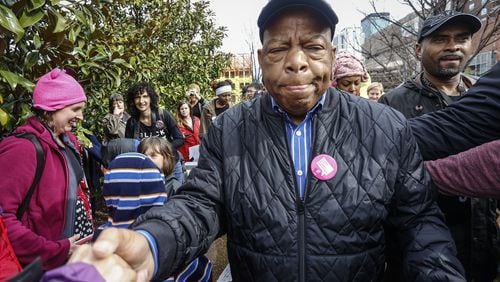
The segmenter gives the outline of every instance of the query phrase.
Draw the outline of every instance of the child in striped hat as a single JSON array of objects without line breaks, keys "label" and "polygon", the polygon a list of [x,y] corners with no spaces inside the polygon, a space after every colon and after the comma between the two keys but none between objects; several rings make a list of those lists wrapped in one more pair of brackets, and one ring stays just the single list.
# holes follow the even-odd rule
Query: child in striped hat
[{"label": "child in striped hat", "polygon": [[[126,153],[118,156],[111,162],[104,177],[103,194],[108,210],[108,222],[99,228],[112,227],[126,228],[140,215],[146,212],[151,208],[157,206],[162,206],[167,199],[167,194],[165,188],[163,175],[153,161],[145,155],[138,153]],[[210,281],[212,268],[212,264],[205,256],[201,256],[189,264],[181,271],[176,275],[170,278],[166,281]]]}]

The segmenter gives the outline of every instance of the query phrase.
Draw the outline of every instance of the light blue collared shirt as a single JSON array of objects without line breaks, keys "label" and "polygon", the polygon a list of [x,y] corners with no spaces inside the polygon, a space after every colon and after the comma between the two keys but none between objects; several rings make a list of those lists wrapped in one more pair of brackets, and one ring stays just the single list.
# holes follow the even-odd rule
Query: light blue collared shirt
[{"label": "light blue collared shirt", "polygon": [[286,112],[279,106],[275,100],[271,97],[271,101],[273,109],[284,116],[288,143],[289,144],[290,152],[294,166],[300,199],[303,199],[305,191],[309,160],[311,149],[311,143],[313,134],[312,129],[312,116],[322,109],[325,100],[326,94],[323,94],[315,106],[307,112],[305,119],[298,125],[297,125],[291,120]]}]

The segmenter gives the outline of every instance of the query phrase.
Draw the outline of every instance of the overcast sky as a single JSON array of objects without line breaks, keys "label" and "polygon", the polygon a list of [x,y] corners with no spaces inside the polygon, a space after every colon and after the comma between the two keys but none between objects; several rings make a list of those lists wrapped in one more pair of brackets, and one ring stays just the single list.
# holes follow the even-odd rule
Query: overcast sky
[{"label": "overcast sky", "polygon": [[[225,26],[228,28],[228,36],[224,39],[223,44],[222,51],[234,53],[247,53],[249,50],[247,42],[253,33],[260,48],[260,44],[258,40],[257,19],[261,9],[266,4],[268,0],[209,0],[212,11],[215,12],[218,25]],[[362,12],[368,14],[374,11],[368,0],[327,0],[333,8],[339,18],[339,24],[336,30],[340,30],[345,27],[354,26],[360,26],[360,22],[364,15]],[[376,0],[377,10],[380,12],[390,12],[392,17],[400,18],[407,14],[410,10],[410,8],[400,3],[400,0]]]}]

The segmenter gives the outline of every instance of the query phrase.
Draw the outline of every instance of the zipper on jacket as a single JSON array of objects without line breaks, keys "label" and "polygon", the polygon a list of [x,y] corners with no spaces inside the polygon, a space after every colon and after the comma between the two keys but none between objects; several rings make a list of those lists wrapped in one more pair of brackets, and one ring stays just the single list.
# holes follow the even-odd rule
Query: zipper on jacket
[{"label": "zipper on jacket", "polygon": [[[306,243],[305,220],[305,202],[307,198],[310,187],[308,185],[311,176],[309,172],[307,174],[304,191],[303,198],[300,197],[300,193],[298,185],[296,178],[294,173],[294,181],[296,189],[296,202],[298,213],[299,220],[298,233],[299,263],[299,281],[303,282],[307,281],[306,276]],[[314,130],[315,126],[315,118],[314,114],[311,118],[311,129]],[[312,132],[311,141],[312,146],[314,146],[316,137],[314,132]],[[309,159],[307,163],[308,168],[310,164],[312,159],[313,148],[311,148]]]},{"label": "zipper on jacket", "polygon": [[[286,143],[288,159],[291,161],[291,173],[293,180],[295,191],[296,199],[296,203],[298,218],[298,281],[302,282],[306,282],[306,256],[305,219],[305,200],[308,193],[307,184],[309,181],[310,174],[306,178],[306,186],[304,190],[303,198],[300,197],[300,193],[299,188],[295,174],[294,166],[291,155],[288,140]],[[285,138],[287,138],[287,133],[286,124],[285,122],[284,133]],[[312,144],[314,144],[315,137],[313,134],[312,139]],[[311,156],[309,156],[308,166],[312,158]],[[313,119],[311,120],[312,128],[314,128]]]},{"label": "zipper on jacket", "polygon": [[[286,142],[287,150],[287,154],[290,161],[291,159],[291,173],[293,180],[295,191],[297,212],[298,218],[298,266],[298,281],[302,282],[306,282],[305,268],[306,270],[305,253],[305,207],[304,200],[307,193],[307,189],[304,189],[304,199],[301,198],[299,188],[295,174],[294,165],[292,159],[288,142]],[[286,128],[284,128],[285,138],[287,135]],[[307,185],[307,178],[306,180],[306,187]]]},{"label": "zipper on jacket", "polygon": [[298,196],[297,200],[298,214],[299,219],[298,234],[299,261],[299,281],[304,282],[306,281],[306,277],[305,273],[306,269],[305,262],[305,213],[304,202]]}]

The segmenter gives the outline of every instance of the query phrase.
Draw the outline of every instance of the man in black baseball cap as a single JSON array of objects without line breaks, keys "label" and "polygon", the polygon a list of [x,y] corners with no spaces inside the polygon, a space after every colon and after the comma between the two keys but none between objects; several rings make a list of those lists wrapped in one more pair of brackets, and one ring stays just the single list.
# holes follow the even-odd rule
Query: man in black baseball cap
[{"label": "man in black baseball cap", "polygon": [[[415,50],[421,64],[422,72],[412,79],[408,80],[380,98],[379,102],[389,105],[402,113],[408,118],[413,118],[428,113],[444,109],[466,93],[467,90],[476,80],[462,72],[467,62],[473,53],[472,35],[482,27],[479,19],[472,15],[454,11],[447,11],[441,14],[429,17],[424,21],[418,36]],[[438,203],[446,218],[446,223],[449,228],[457,246],[458,257],[465,269],[467,281],[491,281],[496,275],[496,259],[493,252],[488,251],[495,248],[495,243],[487,238],[497,238],[497,229],[495,225],[495,208],[490,203],[490,199],[475,199],[447,196],[439,194],[437,199]],[[397,274],[389,267],[386,276],[391,281],[401,281]],[[477,230],[485,236],[478,236],[473,239],[471,234]],[[478,212],[485,209],[488,212]],[[395,261],[400,260],[398,256]]]},{"label": "man in black baseball cap", "polygon": [[422,69],[421,73],[384,95],[378,102],[390,105],[400,111],[408,118],[413,117],[444,108],[463,94],[473,84],[474,79],[461,73],[473,53],[472,35],[481,28],[481,21],[473,15],[454,11],[446,11],[441,14],[432,16],[425,20],[418,35],[415,47],[416,55],[420,61]]}]

